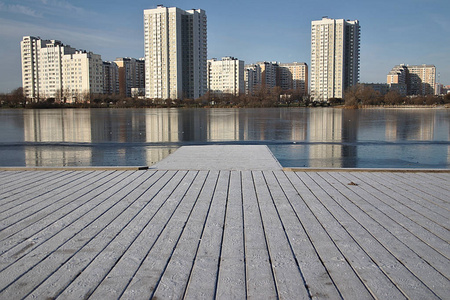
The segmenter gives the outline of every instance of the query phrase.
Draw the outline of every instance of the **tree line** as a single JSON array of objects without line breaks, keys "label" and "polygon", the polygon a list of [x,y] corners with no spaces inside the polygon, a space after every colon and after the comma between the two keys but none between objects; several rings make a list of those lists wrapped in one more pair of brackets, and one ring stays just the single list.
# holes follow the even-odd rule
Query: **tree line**
[{"label": "tree line", "polygon": [[[314,106],[319,104],[312,99],[309,95],[300,90],[282,90],[279,86],[271,89],[263,88],[258,89],[253,95],[242,94],[237,96],[230,94],[217,94],[212,92],[208,92],[204,95],[196,99],[155,99],[149,100],[138,97],[131,97],[127,98],[119,95],[91,94],[84,95],[83,100],[77,101],[66,102],[61,99],[53,98],[49,98],[36,102],[29,101],[24,96],[22,88],[18,88],[7,94],[0,94],[0,103],[1,107],[18,108],[61,108],[65,107],[74,108],[100,108],[105,107],[126,108],[180,107],[271,107]],[[435,96],[431,95],[423,96],[407,97],[401,96],[397,91],[390,91],[383,96],[372,88],[362,84],[358,84],[347,89],[343,99],[339,98],[331,98],[326,105],[339,105],[351,108],[357,108],[361,106],[372,105],[440,105],[450,103],[450,94],[443,96]]]}]

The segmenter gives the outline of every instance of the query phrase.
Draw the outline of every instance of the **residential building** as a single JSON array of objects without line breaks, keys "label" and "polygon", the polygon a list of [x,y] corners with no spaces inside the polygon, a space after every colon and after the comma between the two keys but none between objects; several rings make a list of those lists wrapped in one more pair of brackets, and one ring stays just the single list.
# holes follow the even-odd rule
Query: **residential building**
[{"label": "residential building", "polygon": [[341,19],[331,19],[325,16],[322,20],[312,21],[311,30],[311,95],[315,101],[324,102],[331,98],[342,98],[346,89],[351,86],[355,85],[359,80],[359,62],[360,40],[360,27],[358,19],[353,21]]},{"label": "residential building", "polygon": [[402,96],[411,95],[435,95],[436,77],[436,67],[433,65],[407,65],[401,64],[393,67],[393,69],[387,74],[387,83],[390,87],[390,90],[397,90]]},{"label": "residential building", "polygon": [[100,55],[89,52],[77,50],[56,40],[43,40],[39,37],[25,36],[21,42],[22,76],[22,83],[25,96],[34,101],[44,100],[50,98],[59,99],[65,101],[70,101],[74,98],[79,99],[81,95],[85,95],[93,93],[103,93],[103,66]]},{"label": "residential building", "polygon": [[387,78],[387,84],[389,85],[389,89],[392,91],[397,91],[400,95],[405,96],[407,95],[407,69],[405,65],[397,65],[388,73]]},{"label": "residential building", "polygon": [[408,73],[408,95],[435,95],[436,73],[436,67],[433,65],[428,65],[422,64],[424,65],[413,65],[411,66],[407,65]]},{"label": "residential building", "polygon": [[43,40],[38,37],[28,36],[24,36],[21,42],[22,80],[22,84],[25,97],[38,101],[40,99],[54,98],[59,96],[62,90],[62,57],[67,54],[72,54],[76,52],[75,49],[56,40]]},{"label": "residential building", "polygon": [[63,87],[63,94],[64,100],[70,102],[83,101],[87,100],[90,94],[103,94],[103,62],[100,55],[85,51],[77,51],[73,54],[64,55],[62,59]]},{"label": "residential building", "polygon": [[157,8],[144,10],[144,35],[145,57],[145,94],[147,98],[171,99],[198,98],[207,92],[207,20],[205,10],[195,9],[185,11],[175,7],[168,8],[158,4]]},{"label": "residential building", "polygon": [[238,59],[233,57],[223,57],[221,61],[220,61],[215,58],[208,60],[208,89],[211,93],[216,95],[227,94],[231,94],[237,96],[241,94],[245,93],[244,68],[244,61]]},{"label": "residential building", "polygon": [[103,94],[110,95],[118,95],[119,93],[119,73],[117,64],[114,62],[104,61],[103,64]]},{"label": "residential building", "polygon": [[245,88],[245,94],[250,95],[254,95],[256,91],[260,89],[262,80],[261,79],[261,67],[257,64],[254,64],[250,65],[246,65],[245,68],[244,72]]},{"label": "residential building", "polygon": [[261,84],[262,88],[268,89],[272,89],[276,87],[277,85],[277,75],[279,64],[276,62],[269,62],[265,61],[263,62],[259,62],[257,63],[259,66],[261,70]]},{"label": "residential building", "polygon": [[295,62],[293,63],[285,63],[279,64],[278,73],[278,85],[284,90],[291,90],[298,91],[303,94],[308,94],[308,67],[306,63],[301,63]]},{"label": "residential building", "polygon": [[132,97],[132,89],[137,88],[142,90],[145,86],[145,63],[144,59],[126,58],[116,58],[115,62],[118,68],[119,92],[121,96],[128,97]]}]

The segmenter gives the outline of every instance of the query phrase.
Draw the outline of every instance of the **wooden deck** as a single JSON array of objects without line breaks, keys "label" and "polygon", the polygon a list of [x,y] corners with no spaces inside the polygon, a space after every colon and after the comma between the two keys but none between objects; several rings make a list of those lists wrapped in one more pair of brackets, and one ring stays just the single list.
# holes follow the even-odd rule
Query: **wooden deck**
[{"label": "wooden deck", "polygon": [[450,173],[344,172],[295,172],[279,170],[142,170],[60,171],[0,171],[0,299],[181,299],[277,299],[406,299],[450,299],[450,184]]}]

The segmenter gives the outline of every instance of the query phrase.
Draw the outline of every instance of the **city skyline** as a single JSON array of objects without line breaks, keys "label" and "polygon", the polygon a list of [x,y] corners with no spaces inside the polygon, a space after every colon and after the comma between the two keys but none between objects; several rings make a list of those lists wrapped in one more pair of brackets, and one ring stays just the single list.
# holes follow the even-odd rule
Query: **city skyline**
[{"label": "city skyline", "polygon": [[144,56],[143,25],[143,10],[154,8],[160,3],[168,7],[174,6],[184,9],[196,8],[205,10],[208,16],[208,58],[230,56],[243,60],[246,64],[261,61],[277,61],[283,63],[298,61],[310,64],[310,39],[311,21],[327,16],[331,18],[359,19],[361,27],[361,55],[360,82],[385,82],[386,76],[394,65],[403,64],[415,65],[432,64],[436,66],[438,76],[435,81],[445,84],[450,84],[449,52],[450,42],[446,37],[450,30],[450,24],[445,15],[450,5],[444,1],[398,1],[394,3],[383,1],[368,5],[356,1],[338,2],[326,1],[304,4],[281,1],[276,4],[266,1],[262,1],[255,5],[249,1],[235,1],[227,2],[227,8],[208,1],[164,1],[148,3],[148,1],[134,1],[132,5],[111,1],[100,1],[92,2],[82,1],[72,2],[59,0],[21,1],[8,1],[0,1],[0,25],[3,29],[0,34],[2,65],[0,76],[0,92],[8,92],[21,86],[20,41],[26,35],[40,36],[45,39],[58,39],[67,44],[102,55],[103,60],[113,60],[117,57],[132,57],[139,58]]}]

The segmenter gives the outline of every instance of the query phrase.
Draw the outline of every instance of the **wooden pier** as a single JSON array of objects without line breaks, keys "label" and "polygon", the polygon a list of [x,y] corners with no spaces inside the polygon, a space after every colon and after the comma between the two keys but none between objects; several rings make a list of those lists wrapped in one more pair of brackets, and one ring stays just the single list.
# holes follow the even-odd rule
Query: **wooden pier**
[{"label": "wooden pier", "polygon": [[[37,170],[29,171],[3,168],[0,173],[0,299],[312,299],[450,299],[450,172],[359,172],[342,170],[316,171],[301,170],[289,171],[282,169],[265,146],[231,146],[239,149],[216,146],[212,157],[210,148],[189,148],[146,170],[95,168],[83,170],[70,169]],[[230,163],[210,162],[225,153],[232,153]]]}]

